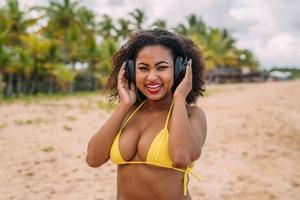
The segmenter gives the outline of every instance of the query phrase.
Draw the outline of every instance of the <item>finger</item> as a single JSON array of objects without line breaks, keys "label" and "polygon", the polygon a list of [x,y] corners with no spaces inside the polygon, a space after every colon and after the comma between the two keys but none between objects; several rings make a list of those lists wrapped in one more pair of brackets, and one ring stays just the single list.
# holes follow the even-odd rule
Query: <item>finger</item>
[{"label": "finger", "polygon": [[184,79],[189,79],[190,75],[190,60],[189,60],[186,66],[186,70]]},{"label": "finger", "polygon": [[190,66],[189,69],[190,67],[189,71],[189,76],[191,81],[192,79],[192,59],[190,59]]},{"label": "finger", "polygon": [[128,84],[126,83],[125,84],[124,82],[123,87],[127,92],[129,89]]},{"label": "finger", "polygon": [[125,72],[124,68],[125,70],[125,63],[124,61],[119,71],[119,75],[118,73],[119,77],[120,75],[124,70]]},{"label": "finger", "polygon": [[123,88],[124,88],[125,84],[125,82],[124,77],[120,77],[122,76],[122,73],[119,74],[121,75],[118,79],[118,85]]},{"label": "finger", "polygon": [[121,82],[123,81],[125,72],[125,62],[124,62],[121,67],[118,74],[118,81]]},{"label": "finger", "polygon": [[121,85],[122,83],[123,87],[127,88],[125,87],[128,87],[128,82],[125,77],[122,77],[121,81]]},{"label": "finger", "polygon": [[191,79],[191,63],[189,59],[186,69],[187,67],[186,72],[185,79],[188,81],[192,80]]},{"label": "finger", "polygon": [[131,89],[130,90],[134,92],[135,92],[135,87],[134,83],[130,83],[130,87]]},{"label": "finger", "polygon": [[189,61],[186,65],[185,69],[185,73],[183,79],[184,80],[185,78],[186,80],[189,72]]}]

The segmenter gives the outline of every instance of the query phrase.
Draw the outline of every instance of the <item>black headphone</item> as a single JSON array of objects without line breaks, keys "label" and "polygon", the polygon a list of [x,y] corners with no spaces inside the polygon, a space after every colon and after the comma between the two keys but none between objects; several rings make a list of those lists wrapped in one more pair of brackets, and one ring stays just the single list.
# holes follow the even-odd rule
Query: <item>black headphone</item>
[{"label": "black headphone", "polygon": [[[186,58],[180,57],[182,56],[177,56],[175,60],[174,73],[174,84],[172,88],[172,92],[174,92],[177,87],[185,75],[186,67],[186,66],[188,62],[187,56]],[[132,83],[136,84],[135,75],[135,65],[134,60],[130,59],[126,62],[125,69],[125,76],[128,82],[129,90],[130,88],[130,84]],[[137,97],[138,101],[141,101],[147,98],[136,88]]]}]

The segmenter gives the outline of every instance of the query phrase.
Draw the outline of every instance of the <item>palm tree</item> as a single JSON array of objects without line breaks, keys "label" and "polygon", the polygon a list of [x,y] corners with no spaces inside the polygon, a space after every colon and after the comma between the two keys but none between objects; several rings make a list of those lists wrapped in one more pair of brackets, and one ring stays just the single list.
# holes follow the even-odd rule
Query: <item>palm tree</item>
[{"label": "palm tree", "polygon": [[18,72],[18,71],[17,52],[12,48],[7,48],[3,47],[1,48],[0,57],[0,62],[4,65],[0,68],[3,68],[4,74],[6,76],[5,80],[7,81],[6,87],[4,90],[5,96],[12,96],[13,92],[17,89],[14,87],[14,82],[15,76]]},{"label": "palm tree", "polygon": [[182,23],[179,24],[174,28],[175,32],[190,38],[191,39],[202,49],[204,49],[205,45],[205,39],[206,41],[208,27],[207,26],[204,22],[201,17],[196,18],[198,17],[194,14],[192,14],[186,17],[187,21],[187,25],[186,25]]},{"label": "palm tree", "polygon": [[175,31],[183,35],[188,36],[197,35],[203,37],[205,37],[208,28],[204,21],[203,21],[201,17],[198,17],[194,14],[192,14],[186,17],[187,23],[187,25],[186,25],[182,23],[178,24],[175,28]]},{"label": "palm tree", "polygon": [[78,11],[77,16],[78,16],[80,20],[82,25],[84,25],[85,30],[90,30],[95,29],[96,24],[95,21],[95,16],[94,12],[89,9],[85,7],[80,7]]},{"label": "palm tree", "polygon": [[126,19],[120,18],[122,19],[118,19],[118,23],[116,28],[115,28],[117,35],[118,40],[122,40],[121,41],[126,39],[130,34],[132,30],[131,31],[130,25],[130,21]]},{"label": "palm tree", "polygon": [[8,48],[5,44],[9,43],[8,42],[9,23],[9,19],[7,17],[4,13],[4,9],[0,9],[0,72],[6,77],[8,84],[5,84],[4,91],[3,89],[4,95],[5,96],[9,96],[12,94],[13,84],[13,73],[9,73],[9,65],[11,58],[10,53],[10,49],[12,48]]},{"label": "palm tree", "polygon": [[57,79],[57,81],[60,87],[63,92],[68,92],[72,86],[71,86],[76,75],[76,72],[75,72],[65,65],[61,63],[59,64],[57,64],[55,70],[54,69],[53,74]]},{"label": "palm tree", "polygon": [[53,35],[59,37],[63,44],[63,62],[66,64],[69,60],[69,48],[70,34],[76,32],[84,32],[84,27],[78,13],[82,13],[81,12],[82,7],[80,6],[78,1],[66,0],[61,1],[57,0],[50,0],[50,4],[46,7],[35,7],[38,11],[42,10],[45,14],[41,17],[48,19],[48,23],[46,27],[41,31],[48,32],[52,32]]},{"label": "palm tree", "polygon": [[188,29],[183,23],[178,24],[175,28],[172,29],[176,30],[174,31],[182,35],[186,36],[187,35],[189,30]]},{"label": "palm tree", "polygon": [[8,50],[8,48],[4,45],[7,44],[8,39],[9,25],[8,26],[9,21],[7,17],[4,13],[4,9],[0,9],[0,72],[3,73],[4,73],[5,69],[5,67],[9,61]]},{"label": "palm tree", "polygon": [[90,32],[90,33],[85,39],[83,56],[84,58],[85,59],[82,59],[88,63],[88,77],[87,75],[88,89],[91,90],[95,90],[96,88],[96,72],[99,62],[100,64],[101,58],[100,60],[101,54],[100,49],[97,43],[96,42],[96,37],[94,33],[95,32]]},{"label": "palm tree", "polygon": [[7,0],[4,9],[2,10],[2,14],[6,19],[4,23],[6,24],[7,33],[8,41],[7,45],[14,46],[21,45],[21,41],[20,37],[27,34],[27,28],[34,25],[36,23],[37,19],[27,19],[24,12],[20,10],[18,0]]},{"label": "palm tree", "polygon": [[32,34],[29,36],[23,36],[23,38],[22,39],[24,43],[26,48],[30,55],[33,61],[32,64],[33,73],[31,94],[35,94],[34,95],[38,93],[38,82],[39,84],[38,76],[39,68],[41,68],[41,63],[44,61],[46,52],[48,51],[52,43],[48,40],[41,38],[41,36],[36,34]]},{"label": "palm tree", "polygon": [[109,16],[105,14],[106,15],[103,15],[101,20],[98,25],[98,28],[99,26],[98,32],[104,39],[112,37],[115,37],[114,32],[115,28],[113,24],[113,19]]},{"label": "palm tree", "polygon": [[[234,39],[229,35],[227,30],[225,29],[221,30],[217,28],[211,28],[209,33],[205,41],[205,47],[206,45],[204,52],[207,52],[204,54],[206,60],[211,60],[214,66],[221,67],[229,66],[234,67],[239,67],[239,55],[237,50],[234,46]],[[210,67],[214,67],[212,66],[207,66]]]},{"label": "palm tree", "polygon": [[52,41],[48,50],[45,55],[45,62],[43,66],[44,69],[46,70],[48,79],[48,93],[51,94],[55,91],[54,90],[55,81],[57,81],[56,72],[59,65],[60,65],[59,60],[59,48],[57,42],[55,42],[52,40],[50,41]]},{"label": "palm tree", "polygon": [[216,67],[223,67],[228,66],[239,67],[239,54],[238,50],[234,45],[235,41],[234,40],[226,29],[212,28],[208,27],[202,19],[202,18],[192,14],[187,17],[187,26],[181,23],[174,29],[178,32],[185,35],[191,39],[202,49],[204,58],[205,65],[208,70],[212,69]]},{"label": "palm tree", "polygon": [[[17,78],[16,85],[16,94],[18,97],[18,94],[22,93],[26,93],[30,81],[30,77],[33,71],[33,60],[31,56],[29,51],[25,48],[17,47],[15,50],[17,54],[17,60],[16,65],[18,68]],[[25,37],[27,36],[22,36]]]},{"label": "palm tree", "polygon": [[129,14],[133,19],[134,21],[130,23],[134,26],[135,31],[136,30],[140,30],[144,28],[144,24],[146,20],[147,19],[145,14],[143,10],[136,8],[135,10],[129,13]]},{"label": "palm tree", "polygon": [[17,49],[22,47],[21,37],[27,35],[27,29],[36,23],[37,19],[27,19],[24,12],[20,10],[18,0],[7,0],[5,5],[0,11],[0,39],[3,46],[4,46],[5,50],[1,49],[3,54],[2,57],[5,57],[4,54],[7,56],[8,54],[8,61],[6,61],[4,72],[7,78],[8,82],[6,89],[6,95],[11,96],[14,89],[18,95],[18,88],[15,88],[13,82],[16,73],[19,81],[21,76],[20,66],[18,62],[19,58]]},{"label": "palm tree", "polygon": [[153,27],[161,29],[165,29],[167,25],[165,24],[167,24],[165,20],[159,19],[157,20],[153,23],[152,24]]},{"label": "palm tree", "polygon": [[100,74],[98,75],[98,79],[101,84],[103,84],[107,82],[109,74],[111,73],[111,67],[110,65],[112,57],[117,50],[118,46],[116,41],[112,38],[109,38],[101,42],[100,47],[100,59],[101,59],[100,63],[101,67],[100,70]]},{"label": "palm tree", "polygon": [[204,36],[206,35],[207,28],[208,28],[205,23],[200,16],[198,19],[197,16],[195,14],[191,14],[191,15],[187,17],[189,28],[189,33],[191,34],[196,33],[201,35]]},{"label": "palm tree", "polygon": [[3,39],[1,32],[0,35],[0,71],[3,75],[7,75],[7,80],[8,84],[5,84],[4,90],[3,91],[6,97],[7,96],[11,96],[13,87],[13,74],[11,71],[9,66],[11,58],[9,50],[3,44],[4,37]]},{"label": "palm tree", "polygon": [[[87,85],[87,89],[92,90],[96,90],[96,80],[95,76],[100,59],[100,51],[98,45],[96,41],[97,35],[97,25],[95,21],[95,17],[94,13],[90,10],[85,8],[82,8],[79,15],[82,22],[85,26],[85,33],[82,37],[82,41],[79,45],[85,48],[76,49],[77,54],[75,57],[82,62],[86,62],[88,65],[88,69],[87,67],[88,74],[86,77]],[[107,16],[104,16],[104,20],[99,24],[103,24],[100,27],[103,38],[111,37],[111,30],[115,28],[112,25],[112,19]]]},{"label": "palm tree", "polygon": [[257,60],[255,58],[252,52],[246,49],[242,49],[244,50],[239,50],[239,56],[240,60],[239,58],[240,64],[242,66],[246,66],[253,70],[256,70],[258,68],[259,64]]}]

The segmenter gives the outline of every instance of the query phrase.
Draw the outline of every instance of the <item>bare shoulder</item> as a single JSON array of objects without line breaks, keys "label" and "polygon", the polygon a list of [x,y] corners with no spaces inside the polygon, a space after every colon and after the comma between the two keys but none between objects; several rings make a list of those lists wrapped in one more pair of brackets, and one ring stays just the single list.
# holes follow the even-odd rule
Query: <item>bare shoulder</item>
[{"label": "bare shoulder", "polygon": [[137,109],[138,105],[134,104],[135,105],[132,105],[129,109],[127,113],[123,119],[122,125],[123,124],[124,124],[126,120],[130,117],[130,114],[131,116],[133,112]]},{"label": "bare shoulder", "polygon": [[197,106],[188,106],[187,109],[188,114],[189,118],[205,119],[206,119],[206,117],[205,113],[203,109]]}]

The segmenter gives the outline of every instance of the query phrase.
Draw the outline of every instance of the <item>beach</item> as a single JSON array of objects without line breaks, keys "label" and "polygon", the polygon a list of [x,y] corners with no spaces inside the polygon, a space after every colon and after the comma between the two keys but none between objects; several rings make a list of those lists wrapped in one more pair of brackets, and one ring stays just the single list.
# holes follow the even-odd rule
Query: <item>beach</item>
[{"label": "beach", "polygon": [[[194,177],[190,176],[188,187],[193,200],[300,200],[300,79],[291,81],[248,83],[233,83],[207,86],[207,95],[197,101],[197,106],[202,108],[206,113],[208,128],[207,137],[200,159],[195,162],[194,172],[204,178],[202,182],[197,181]],[[106,109],[104,97],[100,95],[68,97],[55,99],[40,99],[29,101],[1,102],[0,110],[0,199],[29,200],[57,199],[62,200],[76,199],[95,200],[113,200],[116,196],[116,166],[109,161],[99,168],[91,168],[85,163],[86,150],[88,142],[97,129],[105,122],[112,110]]]}]

